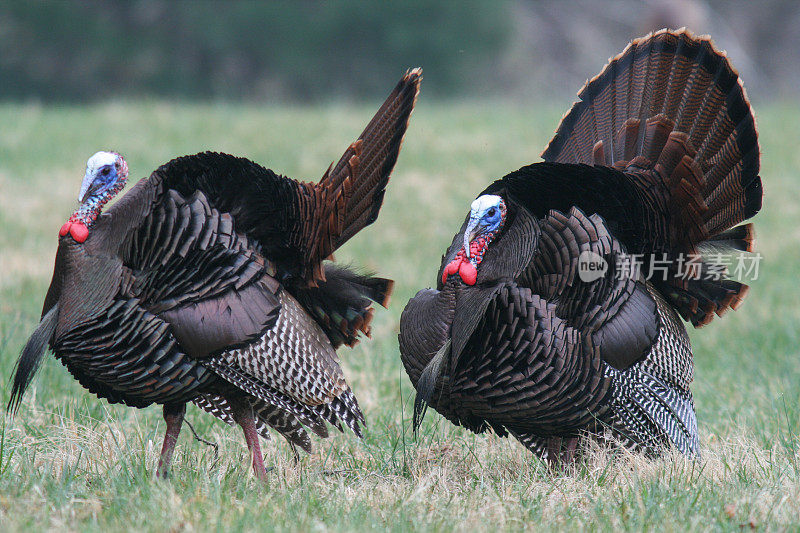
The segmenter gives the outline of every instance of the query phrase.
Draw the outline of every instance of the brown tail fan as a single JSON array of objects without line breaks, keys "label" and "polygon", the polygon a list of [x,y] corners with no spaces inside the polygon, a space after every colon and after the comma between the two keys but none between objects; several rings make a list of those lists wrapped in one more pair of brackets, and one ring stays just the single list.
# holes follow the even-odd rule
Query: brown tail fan
[{"label": "brown tail fan", "polygon": [[324,227],[308,228],[318,233],[317,237],[306,236],[306,241],[314,244],[314,249],[309,251],[308,256],[317,261],[313,266],[315,279],[324,279],[324,271],[320,262],[364,227],[375,221],[380,209],[391,172],[396,162],[407,126],[418,95],[423,72],[419,67],[409,70],[399,82],[357,140],[350,145],[338,162],[326,171],[320,182],[312,186],[315,191],[314,197],[322,198],[318,205],[323,205],[327,211],[319,218],[328,222]]},{"label": "brown tail fan", "polygon": [[[669,254],[697,254],[699,244],[709,240],[730,244],[733,249],[751,251],[754,238],[751,224],[731,230],[734,226],[756,214],[761,208],[762,186],[759,176],[760,154],[754,117],[741,81],[724,53],[716,49],[708,37],[695,37],[687,29],[663,30],[635,40],[580,91],[579,100],[564,117],[554,137],[542,155],[546,161],[611,166],[623,171],[639,186],[644,197],[658,205],[657,196],[667,190],[664,205],[669,222]],[[662,290],[683,317],[697,326],[710,322],[713,316],[739,304],[747,291],[747,286],[730,280],[691,280],[672,278]],[[720,235],[727,230],[734,231],[736,240]]]}]

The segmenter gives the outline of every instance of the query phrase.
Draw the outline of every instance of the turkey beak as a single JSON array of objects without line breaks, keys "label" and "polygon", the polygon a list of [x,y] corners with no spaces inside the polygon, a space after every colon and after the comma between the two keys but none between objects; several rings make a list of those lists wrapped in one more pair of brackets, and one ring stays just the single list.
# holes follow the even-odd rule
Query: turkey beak
[{"label": "turkey beak", "polygon": [[466,258],[470,259],[470,243],[481,233],[482,227],[480,223],[480,219],[470,219],[470,220],[464,233],[464,239],[463,244]]},{"label": "turkey beak", "polygon": [[91,175],[85,178],[79,194],[79,202],[82,204],[91,196],[96,192],[102,187],[102,183],[98,181],[87,181],[91,179]]},{"label": "turkey beak", "polygon": [[78,197],[78,201],[82,204],[91,193],[93,188],[94,177],[87,167],[85,175],[83,179],[80,191]]}]

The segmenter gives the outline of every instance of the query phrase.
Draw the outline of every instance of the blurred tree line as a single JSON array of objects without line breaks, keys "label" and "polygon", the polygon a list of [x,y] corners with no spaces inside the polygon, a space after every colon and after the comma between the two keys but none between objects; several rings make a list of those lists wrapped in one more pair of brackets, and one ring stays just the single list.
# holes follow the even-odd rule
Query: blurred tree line
[{"label": "blurred tree line", "polygon": [[42,1],[0,2],[0,96],[7,98],[39,98],[49,100],[79,100],[143,94],[188,98],[239,98],[304,100],[342,96],[355,97],[385,93],[407,68],[422,65],[435,80],[434,89],[448,93],[457,92],[472,69],[489,63],[500,54],[510,33],[510,17],[490,2],[438,2],[422,0],[398,2],[318,2],[312,1],[232,2],[149,0],[97,0],[80,2]]},{"label": "blurred tree line", "polygon": [[518,98],[527,103],[540,96],[574,94],[585,79],[597,73],[608,57],[622,50],[630,39],[658,28],[687,26],[697,33],[711,33],[719,47],[727,50],[753,96],[796,96],[800,81],[800,7],[798,0],[563,0],[442,1],[430,0],[385,1],[347,0],[316,1],[106,0],[63,1],[51,0],[0,0],[0,100],[89,101],[99,99],[150,96],[171,98],[287,101],[380,98],[408,67],[421,66],[425,69],[425,98],[486,95]]}]

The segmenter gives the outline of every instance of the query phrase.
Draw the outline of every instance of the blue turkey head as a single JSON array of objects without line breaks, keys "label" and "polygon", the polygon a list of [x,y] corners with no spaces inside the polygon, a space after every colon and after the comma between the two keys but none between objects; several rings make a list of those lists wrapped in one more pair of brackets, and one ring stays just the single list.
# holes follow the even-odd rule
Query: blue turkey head
[{"label": "blue turkey head", "polygon": [[108,200],[125,187],[128,175],[127,165],[121,155],[114,152],[100,151],[91,156],[88,160],[78,199],[82,205],[91,199],[98,200],[104,199]]},{"label": "blue turkey head", "polygon": [[488,242],[503,227],[506,216],[506,207],[505,203],[501,197],[496,195],[483,195],[474,200],[471,205],[470,217],[464,235],[464,247],[465,255],[469,258],[471,254],[471,243],[480,237],[484,237],[484,241]]}]

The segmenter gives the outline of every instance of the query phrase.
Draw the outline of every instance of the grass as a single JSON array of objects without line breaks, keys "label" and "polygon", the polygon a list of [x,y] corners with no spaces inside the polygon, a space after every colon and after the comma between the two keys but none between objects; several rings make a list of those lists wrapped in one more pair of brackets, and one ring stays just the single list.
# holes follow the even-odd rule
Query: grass
[{"label": "grass", "polygon": [[[241,433],[190,407],[189,416],[201,435],[220,444],[219,457],[185,431],[179,440],[170,482],[152,479],[164,426],[158,406],[140,410],[106,404],[85,392],[56,360],[49,356],[15,419],[0,418],[0,530],[172,531],[209,530],[375,530],[420,531],[488,529],[686,530],[793,529],[800,527],[800,376],[799,338],[800,192],[797,182],[800,112],[778,103],[758,108],[763,156],[764,210],[756,219],[763,265],[743,308],[692,334],[696,363],[695,395],[704,455],[697,463],[674,455],[652,461],[595,449],[573,472],[554,474],[516,443],[490,435],[474,436],[429,413],[418,439],[409,431],[413,392],[400,364],[396,340],[400,311],[417,289],[432,285],[441,254],[464,217],[470,201],[489,181],[538,158],[568,101],[539,106],[426,102],[423,93],[378,221],[337,253],[337,259],[366,267],[396,280],[396,293],[388,311],[377,311],[372,340],[340,353],[345,371],[370,424],[362,442],[349,433],[315,441],[315,451],[295,465],[288,447],[278,436],[264,446],[267,463],[274,467],[267,487],[252,478]],[[0,104],[0,383],[4,403],[15,359],[37,322],[52,268],[58,229],[74,207],[85,159],[100,148],[124,152],[136,179],[174,156],[210,148],[244,155],[291,176],[315,181],[361,130],[374,106],[309,108],[174,104],[166,102],[126,102],[85,107]]]}]

